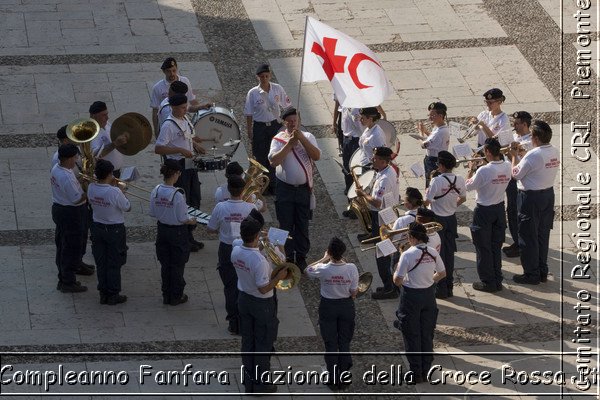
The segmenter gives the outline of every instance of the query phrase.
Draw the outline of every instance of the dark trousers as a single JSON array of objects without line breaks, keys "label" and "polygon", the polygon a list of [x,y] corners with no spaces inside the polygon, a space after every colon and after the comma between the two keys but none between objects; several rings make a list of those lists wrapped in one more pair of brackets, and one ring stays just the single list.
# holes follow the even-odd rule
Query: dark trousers
[{"label": "dark trousers", "polygon": [[350,352],[350,344],[354,333],[355,323],[355,308],[353,298],[337,299],[329,299],[322,297],[319,308],[319,323],[321,335],[323,339],[326,353],[325,360],[331,381],[329,383],[339,383],[339,377],[341,372],[348,371],[352,366],[352,357],[348,354],[346,355],[338,354],[338,352]]},{"label": "dark trousers", "polygon": [[474,210],[472,225],[470,227],[472,238],[476,251],[476,258],[477,270],[479,277],[484,284],[492,286],[500,286],[503,279],[501,268],[502,266],[501,247],[504,240],[506,224],[504,205],[504,201],[495,205],[485,206],[477,204]]},{"label": "dark trousers", "polygon": [[446,272],[446,277],[438,281],[436,291],[441,295],[447,295],[452,293],[453,289],[454,254],[457,250],[456,240],[457,232],[457,220],[455,214],[448,216],[436,216],[436,221],[443,225],[443,229],[439,233],[441,240],[440,256],[444,264]]},{"label": "dark trousers", "polygon": [[275,168],[272,167],[268,159],[268,155],[272,139],[279,131],[282,125],[276,120],[271,121],[269,126],[262,122],[253,121],[253,128],[252,151],[254,157],[260,164],[269,169],[270,188],[274,189],[276,180],[275,175]]},{"label": "dark trousers", "polygon": [[107,296],[118,295],[121,290],[121,277],[120,272],[121,268],[126,262],[127,257],[126,234],[126,229],[124,224],[114,224],[108,225],[95,222],[92,222],[91,229],[92,252],[97,268],[97,273],[98,283],[97,288],[100,293]]},{"label": "dark trousers", "polygon": [[509,231],[514,244],[518,244],[518,213],[517,196],[518,194],[517,183],[515,179],[511,179],[506,189],[506,196],[507,200],[506,205],[506,211]]},{"label": "dark trousers", "polygon": [[[376,258],[376,263],[379,275],[381,279],[385,291],[390,291],[394,289],[392,278],[391,265],[392,260],[391,256],[382,257]],[[378,211],[374,211],[370,210],[371,216],[372,224],[371,237],[379,236],[379,224]]]},{"label": "dark trousers", "polygon": [[554,201],[555,199],[553,188],[537,191],[518,191],[518,207],[519,211],[518,218],[518,241],[521,252],[521,262],[525,275],[534,279],[547,276],[548,272],[548,266],[547,262],[550,231],[553,227],[554,211]]},{"label": "dark trousers", "polygon": [[163,298],[168,300],[181,298],[186,283],[183,276],[185,265],[189,259],[190,245],[188,238],[188,231],[186,225],[166,225],[158,222],[157,230],[156,249],[157,257],[161,265],[162,290]]},{"label": "dark trousers", "polygon": [[[345,169],[350,173],[350,160],[353,153],[357,150],[359,146],[359,142],[358,138],[354,137],[348,137],[344,136],[342,147],[342,162]],[[344,178],[345,180],[345,189],[346,193],[353,182],[352,174],[345,174]]]},{"label": "dark trousers", "polygon": [[232,245],[230,245],[220,242],[218,252],[218,271],[221,279],[224,286],[225,304],[227,315],[226,320],[229,321],[229,326],[236,331],[238,330],[238,321],[239,315],[237,302],[238,301],[237,275],[231,260]]},{"label": "dark trousers", "polygon": [[[184,169],[178,180],[175,182],[174,186],[183,189],[185,193],[187,206],[188,205],[199,209],[201,201],[201,196],[200,183],[197,170],[193,168],[188,169]],[[194,239],[192,231],[197,227],[191,225],[187,225],[186,228],[188,231],[188,240],[191,244]],[[183,167],[185,164],[185,160],[182,158],[179,162]]]},{"label": "dark trousers", "polygon": [[425,188],[429,188],[430,178],[431,172],[432,172],[437,169],[437,165],[438,157],[430,156],[425,156],[424,159],[425,181]]},{"label": "dark trousers", "polygon": [[298,257],[305,258],[310,248],[309,231],[309,221],[312,217],[312,213],[310,209],[310,190],[308,185],[304,185],[296,187],[289,185],[281,180],[277,180],[275,205],[277,218],[281,229],[289,231],[293,239],[286,241],[285,248],[286,257],[291,260],[295,254]]},{"label": "dark trousers", "polygon": [[81,237],[81,247],[82,245],[81,253],[81,257],[85,256],[87,249],[88,237],[93,219],[93,213],[91,208],[88,203],[86,206],[81,208],[81,219],[82,223],[81,226],[82,230]]},{"label": "dark trousers", "polygon": [[[239,292],[238,303],[240,322],[240,332],[242,337],[241,344],[241,352],[272,352],[274,349],[273,345],[277,337],[279,321],[277,317],[277,303],[275,297],[267,298],[259,298],[249,295],[244,292]],[[246,391],[252,391],[254,385],[262,384],[256,380],[260,378],[260,374],[266,371],[270,371],[270,355],[262,355],[244,354],[242,357],[242,362],[247,375],[243,377]]]},{"label": "dark trousers", "polygon": [[[435,298],[435,284],[428,288],[420,289],[408,288],[403,286],[401,290],[400,303],[396,315],[399,321],[399,327],[402,333],[406,353],[407,352],[433,352],[433,338],[437,320],[438,310]],[[412,371],[417,375],[425,373],[431,368],[433,358],[433,354],[407,354],[411,372]]]},{"label": "dark trousers", "polygon": [[55,231],[55,235],[56,255],[55,260],[58,270],[58,282],[67,285],[75,284],[76,281],[75,272],[79,268],[81,260],[83,221],[84,210],[88,210],[86,204],[78,206],[64,206],[54,203],[52,206],[52,218],[56,226]]}]

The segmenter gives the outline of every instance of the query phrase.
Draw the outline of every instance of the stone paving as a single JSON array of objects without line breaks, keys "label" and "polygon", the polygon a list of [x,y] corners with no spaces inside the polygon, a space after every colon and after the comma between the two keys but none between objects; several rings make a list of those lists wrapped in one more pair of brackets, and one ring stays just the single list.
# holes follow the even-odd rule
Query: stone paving
[{"label": "stone paving", "polygon": [[[190,399],[200,395],[241,393],[238,353],[216,356],[205,352],[238,352],[240,340],[226,333],[222,288],[215,267],[218,240],[198,230],[207,247],[192,255],[185,271],[190,302],[175,308],[160,304],[159,265],[154,254],[153,225],[145,202],[135,199],[125,222],[131,232],[141,232],[129,241],[128,263],[122,270],[123,290],[130,301],[114,307],[99,306],[94,277],[80,277],[90,292],[71,295],[56,291],[48,170],[55,147],[35,145],[37,137],[52,137],[59,126],[84,115],[93,100],[107,101],[111,119],[131,110],[149,116],[149,90],[162,76],[159,66],[165,57],[173,54],[201,100],[232,108],[241,123],[244,94],[254,83],[254,65],[247,66],[248,77],[232,73],[240,56],[268,61],[295,104],[297,100],[304,17],[311,15],[363,42],[374,45],[396,93],[383,104],[389,119],[399,127],[401,186],[423,187],[423,180],[407,172],[411,164],[421,161],[423,152],[407,134],[416,121],[425,119],[427,104],[438,99],[449,105],[449,117],[463,119],[482,110],[482,92],[495,85],[506,93],[505,111],[525,110],[553,118],[553,144],[562,148],[562,179],[554,183],[563,205],[576,206],[576,198],[570,190],[579,171],[597,172],[597,152],[585,166],[569,156],[570,132],[567,114],[558,126],[561,100],[556,90],[562,60],[555,54],[537,54],[552,71],[550,78],[521,43],[526,38],[510,35],[520,23],[530,23],[532,36],[553,35],[560,24],[559,1],[538,0],[519,7],[518,2],[495,0],[380,0],[376,2],[319,0],[106,0],[0,0],[0,134],[5,142],[0,151],[0,235],[8,240],[0,245],[0,349],[3,365],[11,363],[14,371],[35,370],[116,371],[126,371],[131,379],[125,386],[55,386],[48,393],[86,399],[132,397],[142,393],[158,399],[178,392]],[[572,266],[580,262],[572,233],[580,230],[572,213],[568,220],[556,220],[551,236],[549,282],[533,287],[512,284],[511,277],[522,270],[518,260],[504,258],[505,289],[497,295],[473,291],[471,284],[477,280],[474,251],[468,226],[459,227],[455,298],[439,301],[435,362],[446,371],[491,371],[491,384],[432,384],[442,376],[436,371],[429,383],[413,386],[365,385],[360,378],[373,365],[388,370],[391,364],[407,366],[406,356],[364,353],[355,355],[354,384],[338,397],[369,393],[445,399],[476,398],[495,393],[493,399],[552,398],[562,389],[567,399],[598,393],[597,383],[587,392],[578,391],[569,380],[564,386],[501,383],[500,369],[564,371],[569,378],[576,370],[572,330],[578,293],[584,289],[597,296],[598,271],[592,267],[588,282],[568,279]],[[356,237],[361,227],[340,217],[347,204],[337,158],[337,143],[327,131],[332,119],[332,92],[329,83],[303,84],[300,105],[305,126],[317,133],[323,156],[317,164],[320,220],[312,221],[313,257],[319,257],[330,235],[341,235],[352,248],[348,258],[377,276],[372,252],[361,252]],[[299,352],[274,356],[274,369],[323,371],[323,356],[301,352],[323,350],[317,320],[318,288],[305,282],[279,297],[279,337],[276,350]],[[359,352],[403,351],[401,338],[393,323],[397,300],[375,302],[366,296],[357,301],[357,330],[352,350]],[[151,378],[140,384],[139,368],[146,363],[156,371],[180,371],[189,363],[197,370],[225,371],[231,379],[230,385],[157,385]],[[157,157],[150,147],[125,162],[138,167],[141,187],[150,188],[159,181]],[[277,398],[332,397],[326,386],[288,385],[280,386]],[[222,171],[201,174],[204,211],[212,210],[214,189],[225,181]],[[2,385],[0,399],[17,392],[35,400],[46,394],[40,386]],[[240,42],[216,42],[215,32],[225,36],[248,31],[248,42],[260,45],[232,55],[227,48],[239,49]],[[574,1],[562,1],[564,33],[574,34]],[[24,351],[72,351],[84,354],[16,355]],[[243,143],[233,157],[245,166],[248,154]],[[507,7],[522,20],[507,21],[497,9]],[[459,211],[468,217],[475,205],[472,194]],[[275,225],[273,203],[269,200],[266,222]],[[579,107],[590,120],[595,117],[593,105]],[[598,205],[598,195],[593,182],[592,203]],[[588,13],[595,16],[598,5],[594,0]],[[592,301],[591,314],[598,316],[597,302]],[[599,24],[592,18],[590,29],[596,33]],[[572,35],[563,40],[571,46],[577,39]],[[93,263],[89,248],[85,260]],[[594,250],[592,264],[599,260]]]}]

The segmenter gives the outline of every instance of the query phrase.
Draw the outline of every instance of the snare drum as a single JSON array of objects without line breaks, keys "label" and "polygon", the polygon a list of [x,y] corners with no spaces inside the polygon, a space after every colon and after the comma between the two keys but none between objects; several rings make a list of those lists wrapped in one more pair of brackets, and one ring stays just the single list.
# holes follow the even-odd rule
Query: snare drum
[{"label": "snare drum", "polygon": [[[222,157],[226,157],[231,158],[237,149],[241,141],[240,130],[232,110],[227,109],[223,107],[214,106],[207,110],[198,110],[192,118],[192,122],[196,136],[204,140],[202,145],[213,158]],[[207,156],[202,157],[207,159]]]},{"label": "snare drum", "polygon": [[381,128],[385,135],[386,146],[393,150],[395,145],[397,141],[397,133],[395,128],[393,124],[386,120],[379,119],[376,123]]},{"label": "snare drum", "polygon": [[229,162],[230,158],[226,156],[215,157],[207,156],[199,156],[193,160],[196,167],[199,172],[213,171],[218,170],[224,170]]},{"label": "snare drum", "polygon": [[[376,172],[375,170],[368,170],[358,177],[358,181],[365,192],[370,192],[370,185],[373,180],[375,176]],[[350,199],[357,197],[356,190],[356,186],[354,182],[353,182],[348,191],[347,196]]]}]

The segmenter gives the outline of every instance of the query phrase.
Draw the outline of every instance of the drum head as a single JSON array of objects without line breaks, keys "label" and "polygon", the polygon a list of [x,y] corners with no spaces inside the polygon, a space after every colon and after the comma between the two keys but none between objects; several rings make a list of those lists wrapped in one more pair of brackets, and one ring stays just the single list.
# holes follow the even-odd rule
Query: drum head
[{"label": "drum head", "polygon": [[[368,170],[358,177],[358,181],[365,191],[368,191],[371,182],[376,174],[376,170]],[[356,186],[354,182],[350,187],[346,196],[350,199],[357,197],[356,190]]]},{"label": "drum head", "polygon": [[[364,151],[360,148],[358,148],[352,155],[350,159],[350,163],[349,164],[350,168],[361,165],[361,161],[364,156]],[[355,173],[359,174],[360,170],[355,170]]]},{"label": "drum head", "polygon": [[394,150],[394,147],[397,141],[397,133],[395,128],[393,124],[386,120],[381,119],[376,122],[384,132],[386,139],[386,146]]},{"label": "drum head", "polygon": [[222,107],[213,107],[208,110],[199,110],[193,119],[194,125],[195,135],[206,141],[201,144],[207,151],[207,155],[218,156],[226,156],[231,157],[237,149],[241,141],[240,130],[233,114],[230,110]]}]

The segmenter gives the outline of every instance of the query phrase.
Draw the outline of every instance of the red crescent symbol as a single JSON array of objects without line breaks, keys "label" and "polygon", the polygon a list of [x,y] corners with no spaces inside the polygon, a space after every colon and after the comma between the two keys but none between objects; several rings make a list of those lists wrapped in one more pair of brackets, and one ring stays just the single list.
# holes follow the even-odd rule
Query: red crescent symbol
[{"label": "red crescent symbol", "polygon": [[363,53],[356,53],[352,58],[348,66],[348,71],[350,75],[352,80],[357,87],[357,88],[362,89],[372,87],[364,84],[358,79],[357,69],[359,65],[362,61],[367,60],[372,62],[381,67],[381,66],[378,62],[367,55]]}]

